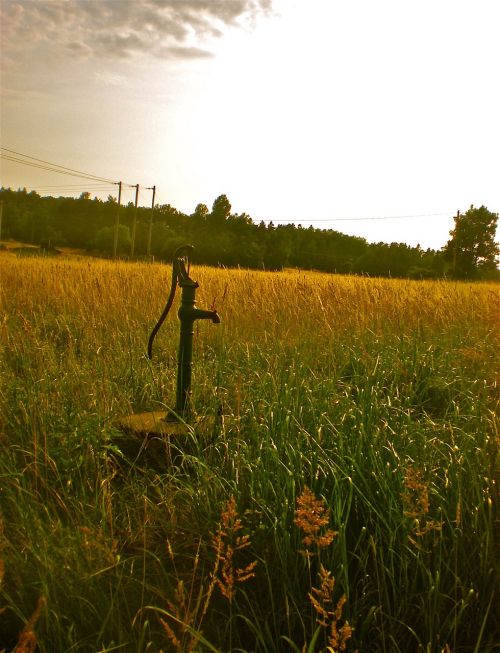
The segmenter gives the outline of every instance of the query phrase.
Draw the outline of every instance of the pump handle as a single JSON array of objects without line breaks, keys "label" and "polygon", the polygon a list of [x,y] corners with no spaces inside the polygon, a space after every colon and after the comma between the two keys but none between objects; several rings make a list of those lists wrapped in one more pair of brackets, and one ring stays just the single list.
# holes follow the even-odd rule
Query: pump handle
[{"label": "pump handle", "polygon": [[[184,245],[177,248],[174,253],[173,258],[172,276],[170,292],[164,309],[158,321],[152,331],[149,338],[147,351],[149,359],[152,359],[152,348],[154,339],[166,318],[170,310],[174,300],[177,285],[179,277],[189,277],[189,255],[195,248],[191,245]],[[187,263],[187,272],[186,270]]]}]

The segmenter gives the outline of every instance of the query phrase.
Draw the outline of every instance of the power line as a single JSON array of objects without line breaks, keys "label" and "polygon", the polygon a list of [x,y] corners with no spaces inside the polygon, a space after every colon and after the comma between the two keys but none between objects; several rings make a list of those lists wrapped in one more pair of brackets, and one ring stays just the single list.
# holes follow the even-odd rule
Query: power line
[{"label": "power line", "polygon": [[91,184],[78,183],[70,184],[41,185],[34,186],[28,185],[29,188],[37,189],[41,188],[46,189],[52,189],[50,188],[59,189],[71,189],[76,188],[77,190],[80,188],[90,188],[88,187],[97,188],[110,188],[114,185],[107,183],[97,183]]},{"label": "power line", "polygon": [[[77,170],[41,159],[3,147],[0,148],[4,152],[0,152],[0,158],[12,162],[48,171],[89,180],[117,186],[121,183],[123,188],[136,188],[137,184],[133,184],[125,182],[120,182],[89,173]],[[153,187],[146,187],[147,190],[153,190]]]},{"label": "power line", "polygon": [[329,222],[352,221],[386,220],[397,219],[407,219],[425,217],[445,216],[452,217],[452,213],[448,212],[438,212],[434,213],[415,214],[407,215],[377,216],[346,218],[332,218],[310,219],[299,220],[292,222],[288,219],[268,219],[265,221],[276,223],[294,224],[302,222],[306,223]]},{"label": "power line", "polygon": [[94,192],[99,192],[112,191],[117,188],[113,185],[103,185],[99,186],[92,184],[88,185],[60,186],[33,186],[29,185],[24,187],[30,190],[38,192],[59,192],[64,193],[87,192],[93,191]]},{"label": "power line", "polygon": [[[7,160],[29,166],[47,170],[58,173],[107,183],[117,185],[117,181],[113,180],[89,173],[77,170],[28,155],[6,148],[0,147],[1,150],[7,154],[0,153],[1,157]],[[23,157],[23,159],[15,158],[17,157]]]},{"label": "power line", "polygon": [[[12,150],[4,147],[0,147],[6,154],[0,152],[0,157],[6,160],[28,166],[48,171],[98,182],[109,185],[118,186],[122,188],[136,188],[138,184],[131,184],[112,180],[57,164]],[[321,223],[366,221],[385,220],[411,219],[424,217],[451,216],[451,212],[436,212],[429,213],[402,215],[357,217],[351,218],[344,217],[338,218],[328,218],[308,219],[294,222],[289,219],[267,219],[266,222],[281,223],[293,225],[300,222],[311,223]],[[31,188],[41,190],[52,188],[69,188],[69,186],[64,187],[60,186],[40,186]],[[91,189],[87,186],[84,190],[107,190],[107,188],[100,187]],[[147,190],[155,190],[155,186],[144,188]],[[80,190],[81,186],[77,186],[76,191]],[[23,157],[23,159],[16,158]]]},{"label": "power line", "polygon": [[31,167],[74,177],[84,178],[93,181],[106,182],[106,183],[115,185],[118,183],[111,180],[107,180],[102,178],[92,176],[85,173],[78,174],[73,172],[69,172],[58,168],[20,159],[0,153],[0,157],[4,160],[17,163]]}]

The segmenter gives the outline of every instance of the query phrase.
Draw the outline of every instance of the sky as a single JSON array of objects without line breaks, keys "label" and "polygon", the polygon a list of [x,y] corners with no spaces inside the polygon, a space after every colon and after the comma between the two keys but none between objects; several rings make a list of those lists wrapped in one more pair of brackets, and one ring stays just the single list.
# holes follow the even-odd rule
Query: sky
[{"label": "sky", "polygon": [[209,207],[221,193],[228,196],[234,213],[247,213],[255,222],[294,223],[361,236],[372,242],[401,242],[439,249],[446,243],[457,211],[483,205],[500,213],[500,40],[498,36],[500,2],[489,0],[0,0],[1,44],[1,135],[0,182],[4,187],[36,189],[39,194],[117,196],[117,188],[9,161],[12,151],[124,184],[122,202],[134,201],[134,184],[140,184],[139,205],[151,205],[153,184],[156,188],[156,203],[169,204],[190,215],[199,202]]}]

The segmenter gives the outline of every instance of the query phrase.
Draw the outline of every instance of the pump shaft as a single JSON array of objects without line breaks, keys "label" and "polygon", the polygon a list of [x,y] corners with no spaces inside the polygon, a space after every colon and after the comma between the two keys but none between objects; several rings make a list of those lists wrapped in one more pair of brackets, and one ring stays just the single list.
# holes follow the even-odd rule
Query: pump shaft
[{"label": "pump shaft", "polygon": [[196,309],[195,294],[199,284],[186,276],[178,281],[182,291],[181,300],[181,305],[178,312],[178,316],[181,324],[180,329],[176,398],[176,406],[175,410],[178,415],[184,415],[189,409],[189,400],[191,392],[192,358],[194,323],[196,319],[210,319],[214,323],[220,323],[220,318],[217,311]]}]

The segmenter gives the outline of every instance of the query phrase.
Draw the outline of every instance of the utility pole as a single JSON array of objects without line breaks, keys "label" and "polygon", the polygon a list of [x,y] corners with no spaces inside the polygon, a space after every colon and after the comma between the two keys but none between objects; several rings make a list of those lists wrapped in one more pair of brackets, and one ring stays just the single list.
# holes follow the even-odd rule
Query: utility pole
[{"label": "utility pole", "polygon": [[152,197],[152,203],[150,217],[148,233],[147,250],[147,256],[149,260],[151,249],[151,242],[152,232],[153,218],[155,202],[155,196],[156,186],[153,186],[152,189],[153,192]]},{"label": "utility pole", "polygon": [[[456,275],[457,259],[457,240],[455,237],[455,240],[453,250],[453,273],[455,277]],[[455,220],[455,229],[459,230],[458,229],[458,225],[460,218],[460,211],[457,211],[457,214]]]},{"label": "utility pole", "polygon": [[3,200],[0,200],[0,239],[1,241],[2,224],[3,206]]},{"label": "utility pole", "polygon": [[114,235],[113,254],[113,258],[116,259],[117,253],[118,240],[119,222],[119,217],[121,201],[122,183],[121,180],[118,185],[119,187],[118,199],[118,203],[116,213],[115,230]]},{"label": "utility pole", "polygon": [[135,245],[136,230],[137,214],[138,204],[139,188],[139,184],[136,185],[135,204],[133,220],[132,228],[131,243],[131,259],[134,255]]}]

